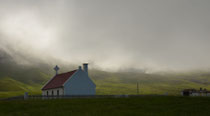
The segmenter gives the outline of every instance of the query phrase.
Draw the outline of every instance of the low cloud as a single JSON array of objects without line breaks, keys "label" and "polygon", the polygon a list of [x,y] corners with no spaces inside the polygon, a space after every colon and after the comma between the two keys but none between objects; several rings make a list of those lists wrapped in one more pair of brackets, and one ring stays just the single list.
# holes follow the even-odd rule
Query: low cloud
[{"label": "low cloud", "polygon": [[35,0],[37,1],[29,0],[10,0],[6,1],[0,0],[0,47],[14,58],[16,62],[24,64],[35,64],[38,62],[45,62],[49,64],[67,63],[72,64],[80,64],[83,62],[90,62],[93,68],[100,68],[104,70],[140,70],[157,71],[174,70],[178,71],[200,69],[210,69],[209,39],[210,33],[210,19],[209,8],[210,2],[206,0],[158,0],[160,1],[152,0],[107,0]]}]

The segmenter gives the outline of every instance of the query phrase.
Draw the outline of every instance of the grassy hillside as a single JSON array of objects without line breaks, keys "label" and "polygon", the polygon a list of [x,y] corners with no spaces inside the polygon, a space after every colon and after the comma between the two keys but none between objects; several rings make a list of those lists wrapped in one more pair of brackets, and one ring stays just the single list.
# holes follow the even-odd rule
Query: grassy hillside
[{"label": "grassy hillside", "polygon": [[[132,72],[106,72],[98,70],[90,70],[89,74],[97,86],[97,94],[136,94],[136,86],[138,81],[140,88],[140,94],[163,94],[167,93],[171,95],[179,95],[181,90],[187,88],[194,88],[198,89],[201,87],[206,88],[210,90],[210,72],[198,72],[176,73],[165,73],[151,74],[143,73],[142,71],[138,72],[137,70]],[[0,97],[6,97],[19,95],[23,95],[24,92],[29,92],[29,94],[41,94],[41,88],[54,74],[53,67],[55,66],[51,64],[46,64],[46,61],[41,61],[32,57],[26,57],[20,54],[15,54],[22,59],[23,59],[29,63],[28,65],[21,65],[21,62],[17,63],[18,61],[14,59],[14,55],[5,51],[2,49],[0,49]],[[59,63],[59,61],[55,61],[57,62],[61,68],[60,72],[71,71],[76,66],[65,64]]]},{"label": "grassy hillside", "polygon": [[[24,94],[24,92],[27,92],[35,94],[39,94],[41,93],[40,89],[43,85],[50,77],[50,73],[47,71],[43,69],[38,67],[36,69],[35,67],[16,65],[18,64],[7,62],[9,63],[0,63],[0,98],[5,97],[15,96]],[[40,71],[41,70],[43,71]]]},{"label": "grassy hillside", "polygon": [[[97,86],[96,90],[98,94],[137,94],[136,90],[137,82],[139,83],[140,94],[163,94],[167,93],[170,95],[180,95],[180,90],[187,88],[194,88],[198,89],[201,87],[206,88],[210,90],[210,74],[206,72],[198,73],[200,72],[194,73],[182,73],[177,74],[173,73],[167,74],[150,74],[134,72],[107,72],[96,70],[90,70],[90,76],[96,84]],[[29,92],[29,94],[41,94],[41,88],[47,80],[49,80],[53,74],[53,73],[38,71],[41,69],[32,69],[28,68],[27,74],[21,73],[15,76],[16,72],[23,72],[26,70],[18,69],[21,71],[16,71],[15,73],[11,72],[10,77],[0,77],[0,97],[7,97],[17,95],[23,95],[24,92]]]},{"label": "grassy hillside", "polygon": [[210,90],[210,84],[208,84],[210,81],[210,74],[205,72],[199,73],[192,73],[178,74],[174,73],[166,74],[149,74],[134,72],[122,72],[114,73],[98,71],[92,71],[90,74],[93,79],[97,85],[97,93],[100,94],[137,94],[136,90],[137,82],[139,83],[140,94],[165,94],[166,92],[171,95],[180,95],[180,91],[186,88],[194,88],[198,89],[201,87],[206,88]]},{"label": "grassy hillside", "polygon": [[21,91],[28,90],[27,87],[27,85],[15,80],[8,77],[6,78],[1,79],[0,84],[0,91]]},{"label": "grassy hillside", "polygon": [[29,92],[31,94],[40,94],[41,90],[40,92],[41,85],[39,84],[31,84],[33,85],[26,84],[21,82],[8,77],[4,78],[3,77],[0,81],[0,96],[1,98],[6,97],[16,96],[23,95],[24,92]]},{"label": "grassy hillside", "polygon": [[[171,95],[179,95],[181,90],[187,88],[194,88],[198,89],[201,87],[206,88],[210,90],[210,72],[199,72],[177,73],[167,73],[149,74],[135,71],[131,72],[108,72],[97,70],[90,70],[89,72],[90,76],[97,85],[96,92],[98,94],[137,94],[136,89],[137,81],[139,84],[140,94],[165,94],[166,92]],[[33,65],[21,65],[15,62],[12,57],[5,52],[0,51],[0,97],[6,97],[19,95],[23,95],[24,92],[29,92],[29,94],[41,94],[41,87],[54,75],[53,66],[48,64],[41,63],[37,63]],[[63,72],[72,70],[74,66],[62,65],[60,72]]]},{"label": "grassy hillside", "polygon": [[43,116],[47,115],[54,116],[65,116],[69,115],[78,116],[210,116],[210,109],[209,111],[210,104],[210,97],[178,97],[156,96],[141,96],[143,97],[125,98],[96,98],[92,99],[88,98],[82,99],[62,99],[40,100],[23,100],[13,101],[15,100],[9,101],[0,101],[0,108],[1,110],[0,115],[5,116]]}]

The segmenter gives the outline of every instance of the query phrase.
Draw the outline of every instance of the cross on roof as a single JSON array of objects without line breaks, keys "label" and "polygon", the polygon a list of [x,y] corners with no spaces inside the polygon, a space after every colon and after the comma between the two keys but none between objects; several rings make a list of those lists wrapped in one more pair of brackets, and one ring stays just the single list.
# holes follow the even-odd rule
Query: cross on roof
[{"label": "cross on roof", "polygon": [[56,65],[54,68],[55,72],[56,70],[56,76],[58,74],[58,70],[61,69]]}]

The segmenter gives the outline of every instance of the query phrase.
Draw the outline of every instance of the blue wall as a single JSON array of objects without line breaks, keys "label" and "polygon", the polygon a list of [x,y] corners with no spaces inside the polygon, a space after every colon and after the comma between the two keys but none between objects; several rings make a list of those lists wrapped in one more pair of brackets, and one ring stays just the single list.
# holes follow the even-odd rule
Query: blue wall
[{"label": "blue wall", "polygon": [[96,89],[95,91],[96,86],[90,78],[88,77],[87,73],[80,69],[78,69],[77,72],[75,72],[72,76],[64,85],[64,95],[95,95],[96,91]]}]

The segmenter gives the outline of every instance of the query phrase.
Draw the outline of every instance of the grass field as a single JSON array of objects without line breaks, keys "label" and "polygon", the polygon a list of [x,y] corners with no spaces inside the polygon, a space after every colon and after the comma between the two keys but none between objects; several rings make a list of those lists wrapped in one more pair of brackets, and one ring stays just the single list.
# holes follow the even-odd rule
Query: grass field
[{"label": "grass field", "polygon": [[[166,75],[156,74],[135,73],[121,72],[115,73],[99,71],[90,71],[90,76],[95,83],[96,85],[96,94],[99,95],[116,95],[129,94],[133,95],[137,93],[136,90],[136,86],[137,82],[139,82],[139,86],[140,94],[143,95],[157,94],[160,95],[167,93],[170,95],[180,95],[180,92],[184,89],[188,88],[192,88],[199,89],[200,87],[205,88],[210,91],[210,73],[206,73],[180,74],[164,74]],[[22,78],[25,78],[25,80],[30,80],[28,83],[18,80],[17,77],[13,78],[14,77],[1,77],[0,80],[0,98],[3,98],[16,96],[23,95],[25,91],[26,92],[30,94],[40,94],[41,96],[41,89],[45,82],[49,80],[52,77],[48,76],[46,76],[48,74],[38,73],[36,77],[41,79],[35,79],[38,80],[46,80],[39,83],[36,83],[32,81],[30,77],[28,78],[23,76]],[[41,75],[45,75],[45,76],[41,76]]]},{"label": "grass field", "polygon": [[[180,95],[180,92],[184,89],[189,89],[191,88],[200,89],[201,87],[210,90],[210,71],[204,71],[198,70],[183,72],[173,72],[169,71],[165,72],[147,73],[147,71],[135,70],[128,70],[113,72],[103,71],[99,69],[94,69],[90,67],[89,74],[90,78],[93,80],[96,85],[96,95],[118,95],[127,94],[132,95],[137,94],[137,83],[139,83],[139,90],[141,95],[146,95],[155,94],[162,95],[168,93],[168,95]],[[21,65],[13,61],[11,56],[5,52],[0,50],[0,53],[3,53],[6,59],[0,63],[0,99],[3,98],[18,96],[23,95],[25,91],[32,95],[41,95],[41,89],[44,84],[53,77],[55,73],[53,69],[54,65],[47,64],[43,62],[35,65]],[[60,68],[59,73],[66,72],[76,69],[79,66],[71,64],[59,64]]]},{"label": "grass field", "polygon": [[141,96],[143,97],[123,98],[85,98],[81,99],[77,98],[71,99],[62,99],[40,100],[20,100],[4,101],[0,101],[0,115],[3,116],[46,116],[44,115],[53,116],[210,116],[210,98],[206,97],[186,97],[164,96]]},{"label": "grass field", "polygon": [[[98,70],[90,70],[89,75],[96,85],[96,95],[119,95],[126,94],[133,95],[138,93],[136,87],[138,81],[139,85],[140,95],[146,95],[155,94],[162,95],[166,93],[170,95],[180,95],[181,90],[191,88],[200,89],[200,87],[210,90],[210,72],[199,72],[173,73],[154,73],[132,72],[109,72]],[[53,77],[54,72],[50,72],[51,68],[49,67],[41,67],[37,68],[25,67],[16,66],[12,65],[9,67],[5,63],[5,67],[0,66],[0,98],[4,98],[23,95],[25,91],[32,95],[41,95],[41,88],[49,79]],[[71,70],[68,67],[66,70],[67,71]],[[66,71],[61,71],[64,72]]]}]

